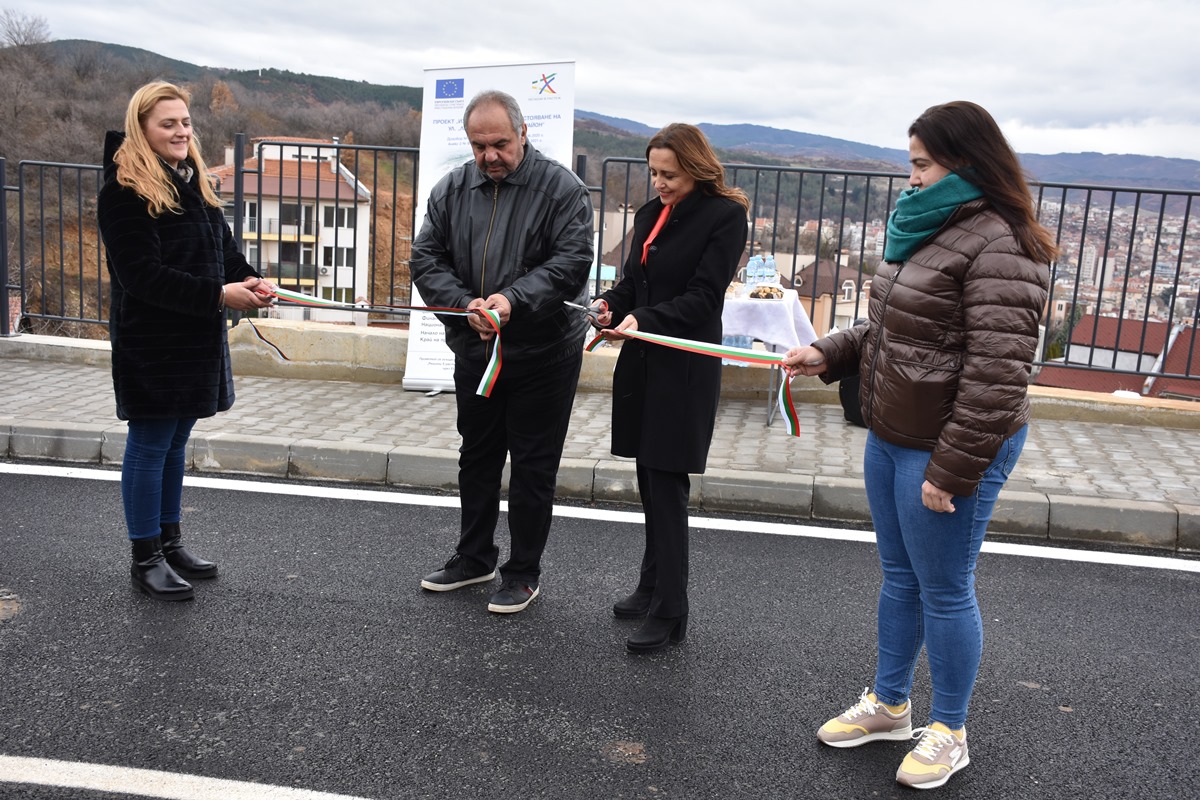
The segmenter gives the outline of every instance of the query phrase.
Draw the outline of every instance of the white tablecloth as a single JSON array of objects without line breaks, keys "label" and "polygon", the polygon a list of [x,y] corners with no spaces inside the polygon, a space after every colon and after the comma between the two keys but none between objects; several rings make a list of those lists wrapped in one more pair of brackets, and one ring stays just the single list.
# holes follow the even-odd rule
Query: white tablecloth
[{"label": "white tablecloth", "polygon": [[782,298],[777,299],[729,298],[725,299],[722,317],[723,332],[725,336],[748,336],[772,346],[777,350],[785,350],[798,346],[810,344],[818,338],[804,308],[799,301],[797,292],[793,289],[786,289]]}]

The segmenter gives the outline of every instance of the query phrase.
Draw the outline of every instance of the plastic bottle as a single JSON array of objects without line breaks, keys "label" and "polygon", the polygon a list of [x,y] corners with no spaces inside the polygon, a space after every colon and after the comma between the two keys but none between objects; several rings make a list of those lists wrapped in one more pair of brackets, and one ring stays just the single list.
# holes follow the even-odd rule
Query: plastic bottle
[{"label": "plastic bottle", "polygon": [[768,285],[779,285],[779,278],[775,260],[773,254],[766,256],[763,280],[761,282]]},{"label": "plastic bottle", "polygon": [[748,295],[753,290],[760,280],[763,262],[761,256],[752,255],[747,264],[744,285],[745,283],[745,293]]}]

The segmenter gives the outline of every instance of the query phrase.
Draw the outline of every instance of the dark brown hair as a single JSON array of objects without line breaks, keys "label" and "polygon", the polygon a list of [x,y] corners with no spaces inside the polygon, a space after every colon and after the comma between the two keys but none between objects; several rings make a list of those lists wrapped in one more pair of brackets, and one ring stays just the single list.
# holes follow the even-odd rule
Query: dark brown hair
[{"label": "dark brown hair", "polygon": [[993,208],[1008,223],[1025,254],[1035,260],[1049,262],[1059,254],[1052,234],[1036,220],[1027,178],[1014,151],[990,113],[979,105],[966,101],[954,101],[928,108],[909,126],[908,135],[917,137],[933,160],[958,174],[980,189]]},{"label": "dark brown hair", "polygon": [[647,159],[652,149],[663,148],[670,149],[675,155],[683,172],[696,181],[698,187],[707,194],[728,198],[749,209],[749,200],[741,189],[726,186],[724,169],[704,134],[695,126],[683,123],[670,123],[651,137],[646,149]]}]

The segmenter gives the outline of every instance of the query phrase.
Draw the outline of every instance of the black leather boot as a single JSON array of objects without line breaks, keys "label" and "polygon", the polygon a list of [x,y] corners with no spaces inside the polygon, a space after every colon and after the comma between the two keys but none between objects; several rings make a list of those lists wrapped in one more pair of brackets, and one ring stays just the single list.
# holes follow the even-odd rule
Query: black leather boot
[{"label": "black leather boot", "polygon": [[218,569],[216,564],[196,556],[192,554],[184,548],[181,542],[181,532],[179,523],[160,523],[161,532],[162,550],[168,564],[179,574],[187,577],[204,579],[216,577]]},{"label": "black leather boot", "polygon": [[614,604],[612,609],[615,617],[625,619],[633,619],[645,617],[649,608],[653,594],[651,590],[638,588],[630,595]]},{"label": "black leather boot", "polygon": [[685,641],[688,618],[684,616],[676,618],[664,618],[648,616],[644,623],[627,639],[627,648],[630,652],[641,653],[651,653],[665,648],[671,643],[681,643]]},{"label": "black leather boot", "polygon": [[194,596],[193,587],[179,576],[166,561],[162,548],[161,538],[157,536],[131,540],[132,552],[131,579],[134,587],[155,599],[173,601],[191,600]]}]

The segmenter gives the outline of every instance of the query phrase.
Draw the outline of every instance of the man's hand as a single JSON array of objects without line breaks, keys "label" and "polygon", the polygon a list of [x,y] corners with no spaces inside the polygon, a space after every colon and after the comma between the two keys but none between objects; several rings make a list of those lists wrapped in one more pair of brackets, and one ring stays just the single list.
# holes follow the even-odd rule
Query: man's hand
[{"label": "man's hand", "polygon": [[484,308],[495,310],[499,313],[499,322],[502,328],[509,321],[511,314],[511,304],[506,296],[498,293],[490,296],[484,301]]},{"label": "man's hand", "polygon": [[[482,316],[475,314],[469,314],[466,319],[471,328],[477,332],[482,340],[487,341],[495,337],[495,332],[490,323]],[[476,309],[487,309],[486,302],[483,298],[475,298],[469,302],[466,307],[468,311]]]}]

